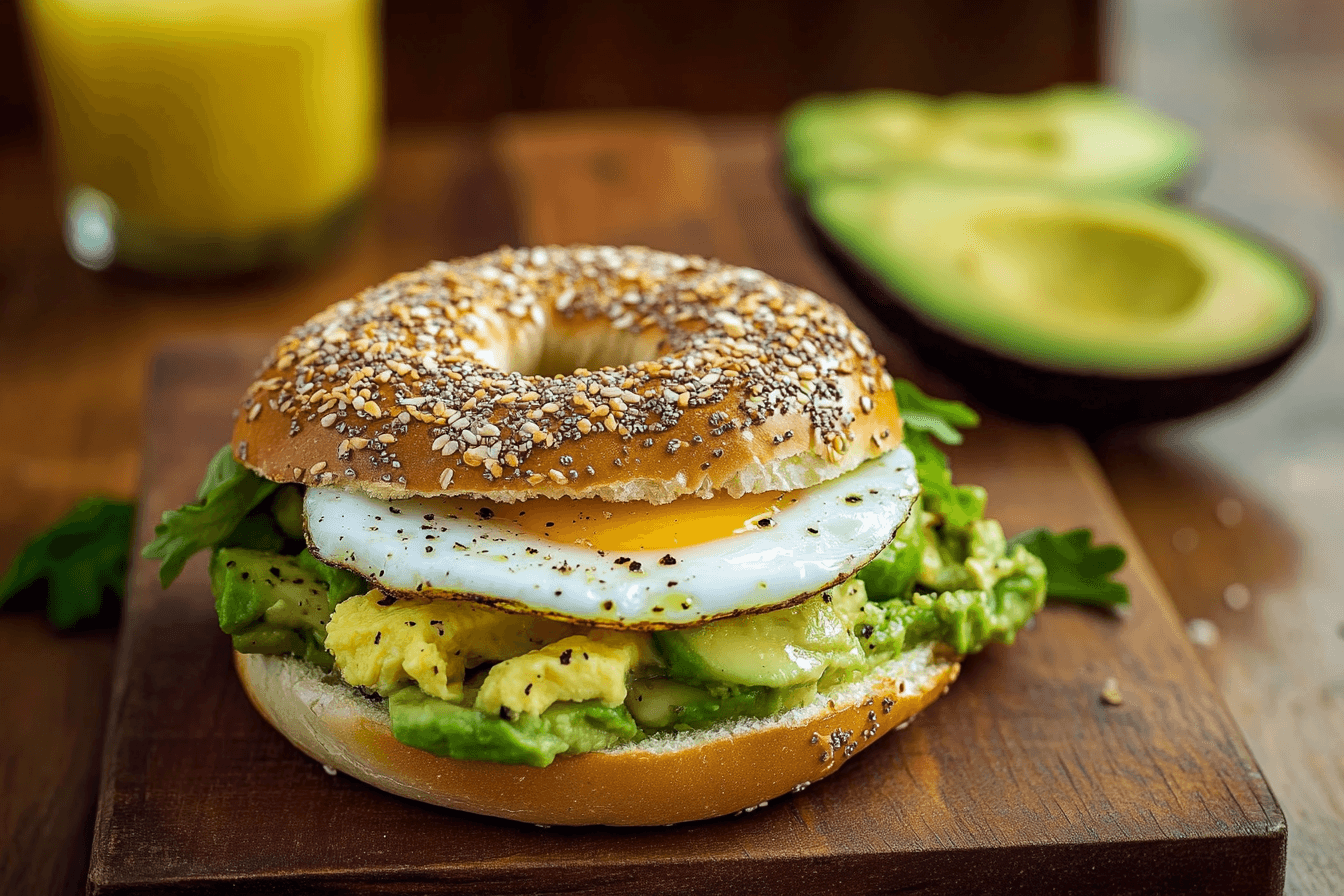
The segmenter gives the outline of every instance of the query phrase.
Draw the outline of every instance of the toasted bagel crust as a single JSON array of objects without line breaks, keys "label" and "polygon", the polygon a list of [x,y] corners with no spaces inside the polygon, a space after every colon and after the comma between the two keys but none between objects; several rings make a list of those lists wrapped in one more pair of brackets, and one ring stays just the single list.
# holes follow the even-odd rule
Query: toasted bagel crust
[{"label": "toasted bagel crust", "polygon": [[474,494],[501,501],[560,496],[667,502],[683,494],[742,493],[801,487],[838,476],[901,443],[900,418],[887,376],[867,337],[834,304],[748,268],[645,249],[577,246],[506,250],[404,273],[316,315],[280,340],[241,404],[232,438],[236,458],[269,480],[353,489],[380,498]]},{"label": "toasted bagel crust", "polygon": [[317,668],[288,657],[235,653],[235,664],[248,695],[262,716],[311,758],[388,792],[441,806],[518,821],[550,825],[660,825],[715,817],[753,808],[827,776],[882,735],[901,726],[944,693],[960,671],[959,659],[926,645],[878,667],[862,681],[822,695],[811,704],[770,719],[728,723],[712,730],[655,737],[640,744],[574,756],[560,756],[546,769],[440,757],[398,742],[391,733],[386,709],[343,686],[324,683]]}]

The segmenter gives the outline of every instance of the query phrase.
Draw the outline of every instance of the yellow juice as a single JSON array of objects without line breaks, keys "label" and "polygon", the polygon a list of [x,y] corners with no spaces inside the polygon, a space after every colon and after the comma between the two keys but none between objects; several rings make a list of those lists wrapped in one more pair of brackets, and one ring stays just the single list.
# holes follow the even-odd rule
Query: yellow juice
[{"label": "yellow juice", "polygon": [[373,175],[380,118],[376,0],[23,0],[48,99],[55,161],[67,196],[67,242],[82,213],[101,215],[115,246],[115,261],[135,267],[190,273],[248,269],[312,249],[342,210],[357,202]]}]

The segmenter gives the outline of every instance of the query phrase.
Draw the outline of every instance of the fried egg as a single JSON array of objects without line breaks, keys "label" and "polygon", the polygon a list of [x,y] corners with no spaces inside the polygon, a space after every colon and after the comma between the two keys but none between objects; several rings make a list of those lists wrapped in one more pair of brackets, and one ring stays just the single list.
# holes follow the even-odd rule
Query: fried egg
[{"label": "fried egg", "polygon": [[447,497],[384,501],[333,488],[308,488],[305,498],[306,523],[311,550],[327,562],[354,570],[389,595],[405,597],[459,597],[481,601],[509,610],[606,627],[661,628],[695,625],[713,619],[787,604],[819,592],[848,577],[883,549],[908,514],[919,492],[913,457],[904,445],[840,477],[803,490],[706,499],[691,496],[663,505],[544,498],[511,504]]}]

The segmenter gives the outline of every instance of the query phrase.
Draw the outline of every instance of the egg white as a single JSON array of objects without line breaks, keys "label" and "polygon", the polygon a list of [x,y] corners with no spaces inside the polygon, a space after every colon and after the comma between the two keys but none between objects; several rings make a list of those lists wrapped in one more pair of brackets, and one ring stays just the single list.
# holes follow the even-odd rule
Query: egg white
[{"label": "egg white", "polygon": [[580,544],[563,544],[529,534],[501,520],[449,514],[443,501],[430,498],[384,501],[333,488],[309,488],[304,499],[309,546],[323,560],[359,573],[390,594],[469,597],[514,610],[614,627],[663,628],[698,624],[715,618],[782,605],[821,591],[846,578],[882,550],[909,513],[919,493],[913,456],[904,445],[842,476],[794,494],[799,499],[773,514],[774,525],[674,550],[605,552]]}]

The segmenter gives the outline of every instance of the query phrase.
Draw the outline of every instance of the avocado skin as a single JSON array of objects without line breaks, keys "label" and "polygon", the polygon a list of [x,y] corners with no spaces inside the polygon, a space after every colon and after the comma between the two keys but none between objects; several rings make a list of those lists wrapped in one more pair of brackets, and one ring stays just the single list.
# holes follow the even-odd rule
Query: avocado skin
[{"label": "avocado skin", "polygon": [[1068,372],[1033,365],[966,342],[915,311],[904,296],[893,290],[825,230],[811,213],[804,198],[788,193],[788,205],[814,244],[851,291],[927,366],[956,381],[985,406],[1012,417],[1034,423],[1065,423],[1090,434],[1190,417],[1241,398],[1274,375],[1313,338],[1319,325],[1321,298],[1319,280],[1289,251],[1243,228],[1223,223],[1249,241],[1260,243],[1291,262],[1307,285],[1313,310],[1300,335],[1276,351],[1221,370],[1168,377],[1114,377]]}]

